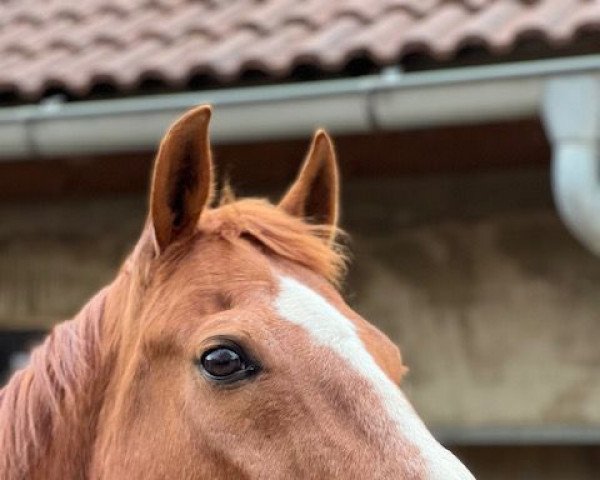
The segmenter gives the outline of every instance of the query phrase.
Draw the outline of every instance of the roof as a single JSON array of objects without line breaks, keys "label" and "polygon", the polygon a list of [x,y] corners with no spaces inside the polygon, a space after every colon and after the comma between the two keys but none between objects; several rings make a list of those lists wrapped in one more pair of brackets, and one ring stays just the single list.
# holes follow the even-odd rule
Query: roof
[{"label": "roof", "polygon": [[411,54],[423,53],[438,61],[449,60],[462,49],[472,46],[481,47],[493,55],[509,52],[521,38],[534,36],[555,47],[569,44],[580,32],[600,29],[600,0],[77,0],[0,0],[0,91],[33,100],[56,88],[76,97],[86,96],[98,85],[107,85],[119,92],[132,92],[149,79],[172,89],[188,89],[192,79],[200,75],[222,84],[239,82],[248,72],[257,72],[274,81],[283,79],[300,66],[312,66],[324,72],[342,72],[354,58],[366,58],[378,67],[394,64]]}]

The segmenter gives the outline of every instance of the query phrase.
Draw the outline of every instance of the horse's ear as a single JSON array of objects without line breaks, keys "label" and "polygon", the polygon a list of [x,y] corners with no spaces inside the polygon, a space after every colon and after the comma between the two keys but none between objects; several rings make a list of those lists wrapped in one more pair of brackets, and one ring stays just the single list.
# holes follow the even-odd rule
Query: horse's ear
[{"label": "horse's ear", "polygon": [[279,203],[279,207],[288,213],[318,224],[336,226],[338,217],[339,189],[338,171],[335,152],[331,138],[324,130],[318,130],[314,135],[309,151],[297,178]]},{"label": "horse's ear", "polygon": [[150,196],[150,218],[159,252],[163,251],[174,241],[193,233],[202,211],[210,200],[212,189],[212,163],[208,133],[208,127],[212,109],[208,106],[200,106],[186,113],[171,126],[161,142],[155,163]]}]

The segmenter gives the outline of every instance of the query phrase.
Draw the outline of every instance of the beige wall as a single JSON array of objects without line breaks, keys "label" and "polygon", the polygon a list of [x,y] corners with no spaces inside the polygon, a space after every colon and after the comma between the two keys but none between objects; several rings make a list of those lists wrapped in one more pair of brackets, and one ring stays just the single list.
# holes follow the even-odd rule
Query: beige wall
[{"label": "beige wall", "polygon": [[[350,229],[355,232],[356,260],[351,283],[351,299],[359,311],[383,327],[400,344],[412,372],[407,381],[407,389],[422,412],[435,425],[467,425],[475,427],[499,425],[526,426],[600,424],[600,377],[597,373],[600,362],[600,260],[588,253],[571,237],[557,217],[550,199],[546,171],[431,178],[365,185],[353,193],[345,216]],[[378,210],[378,205],[394,204],[398,207]]]}]

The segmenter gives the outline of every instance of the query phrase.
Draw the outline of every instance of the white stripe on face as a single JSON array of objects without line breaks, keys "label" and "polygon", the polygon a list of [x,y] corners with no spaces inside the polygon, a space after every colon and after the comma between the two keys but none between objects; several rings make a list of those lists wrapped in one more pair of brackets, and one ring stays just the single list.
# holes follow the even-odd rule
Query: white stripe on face
[{"label": "white stripe on face", "polygon": [[304,328],[319,345],[329,347],[342,358],[371,384],[378,395],[391,420],[395,423],[401,435],[418,449],[427,466],[430,480],[474,480],[472,474],[447,450],[438,443],[427,429],[401,391],[379,367],[362,343],[354,324],[316,292],[291,277],[280,276],[280,290],[274,305],[279,315],[288,321]]}]

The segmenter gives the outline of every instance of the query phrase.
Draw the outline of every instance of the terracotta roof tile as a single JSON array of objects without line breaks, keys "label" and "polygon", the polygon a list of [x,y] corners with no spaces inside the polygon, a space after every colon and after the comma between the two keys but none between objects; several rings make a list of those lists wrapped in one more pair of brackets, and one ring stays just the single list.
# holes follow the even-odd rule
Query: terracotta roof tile
[{"label": "terracotta roof tile", "polygon": [[97,82],[109,83],[120,89],[135,89],[145,77],[159,78],[171,87],[184,87],[193,73],[205,73],[222,82],[236,81],[246,69],[258,70],[275,79],[289,74],[296,65],[305,64],[332,71],[340,71],[356,55],[368,56],[376,65],[394,64],[411,52],[424,52],[436,59],[450,59],[463,47],[471,45],[483,46],[491,53],[509,51],[522,37],[539,36],[551,46],[569,44],[581,30],[600,30],[600,0],[207,0],[7,0],[3,0],[0,12],[0,89],[11,89],[32,99],[41,96],[48,87],[57,87],[78,96],[85,96]]},{"label": "terracotta roof tile", "polygon": [[385,65],[393,62],[402,48],[405,44],[405,36],[414,22],[414,18],[408,13],[402,10],[394,10],[386,14],[385,18],[378,22],[373,23],[358,33],[351,41],[349,48],[357,52],[369,52],[376,62]]}]

